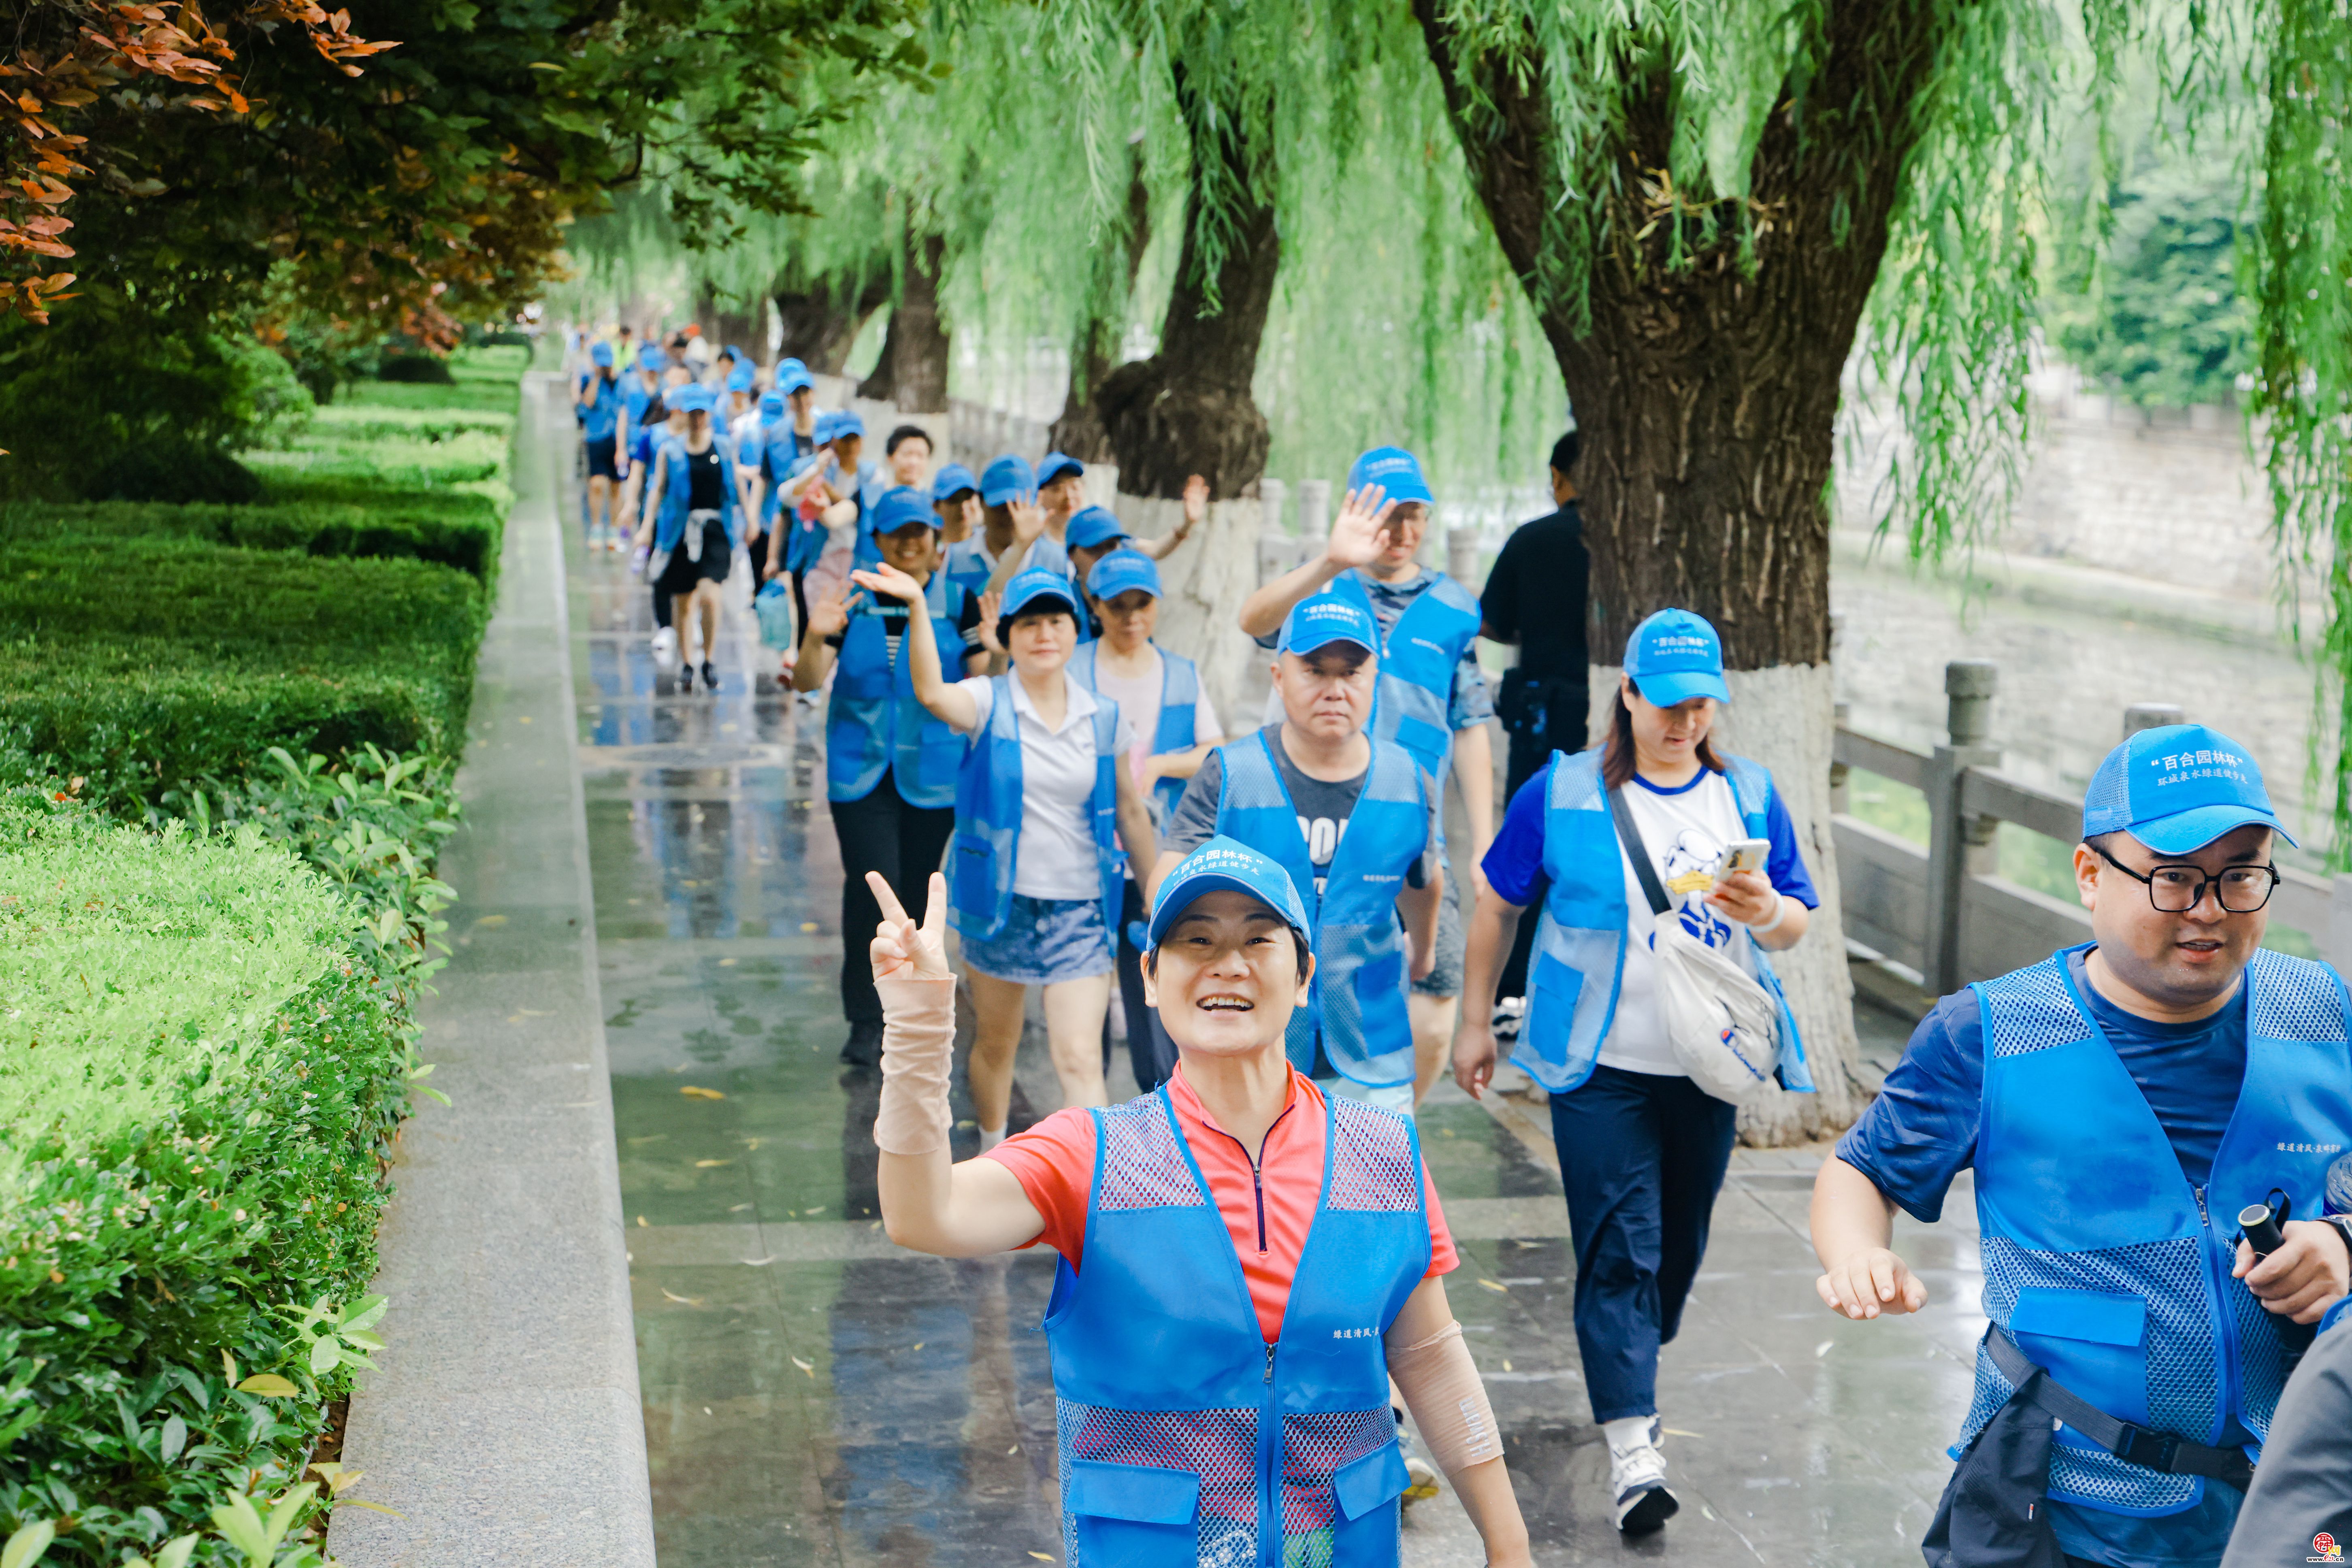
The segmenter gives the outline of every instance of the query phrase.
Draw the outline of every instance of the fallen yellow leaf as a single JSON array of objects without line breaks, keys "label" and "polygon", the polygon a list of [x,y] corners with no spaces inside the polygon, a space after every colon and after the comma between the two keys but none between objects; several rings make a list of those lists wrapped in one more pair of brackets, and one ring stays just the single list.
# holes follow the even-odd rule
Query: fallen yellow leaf
[{"label": "fallen yellow leaf", "polygon": [[357,1499],[336,1499],[334,1507],[356,1507],[404,1519],[405,1515],[395,1510],[382,1504]]},{"label": "fallen yellow leaf", "polygon": [[816,931],[819,928],[818,923],[813,921],[802,922],[801,931],[805,933]]},{"label": "fallen yellow leaf", "polygon": [[726,1097],[723,1092],[693,1085],[681,1086],[680,1093],[684,1096],[716,1100],[723,1100]]},{"label": "fallen yellow leaf", "polygon": [[636,1223],[639,1227],[649,1227],[647,1220],[643,1215],[639,1215],[636,1218]]},{"label": "fallen yellow leaf", "polygon": [[1482,1277],[1477,1279],[1477,1283],[1482,1287],[1496,1292],[1508,1293],[1508,1288],[1501,1283]]},{"label": "fallen yellow leaf", "polygon": [[704,1299],[683,1296],[670,1291],[664,1287],[661,1293],[669,1300],[676,1303],[699,1307],[704,1303]]},{"label": "fallen yellow leaf", "polygon": [[814,1368],[812,1363],[796,1356],[789,1357],[794,1365],[798,1367],[813,1379],[814,1375]]},{"label": "fallen yellow leaf", "polygon": [[269,1397],[280,1397],[297,1395],[300,1391],[289,1380],[274,1373],[257,1373],[236,1384],[237,1390]]},{"label": "fallen yellow leaf", "polygon": [[722,1167],[732,1163],[731,1160],[726,1159],[706,1159],[695,1162],[696,1168],[704,1169]]}]

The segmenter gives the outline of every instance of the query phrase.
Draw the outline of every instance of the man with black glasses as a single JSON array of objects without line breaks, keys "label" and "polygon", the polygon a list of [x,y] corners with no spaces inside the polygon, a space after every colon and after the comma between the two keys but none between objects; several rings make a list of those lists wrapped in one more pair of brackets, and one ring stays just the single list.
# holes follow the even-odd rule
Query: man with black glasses
[{"label": "man with black glasses", "polygon": [[[2287,1374],[2320,1318],[2347,1292],[2347,1237],[2327,1215],[2326,1171],[2352,1141],[2352,1022],[2342,981],[2326,966],[2261,949],[2281,827],[2247,749],[2202,725],[2141,731],[2110,753],[2091,781],[2074,868],[2094,941],[1942,1000],[1917,1029],[1880,1096],[1822,1168],[1811,1215],[1824,1303],[1853,1320],[1920,1310],[1928,1291],[1888,1246],[1895,1206],[1933,1223],[1954,1176],[1972,1167],[1980,1226],[1986,1318],[1958,1471],[1924,1546],[1931,1564],[2091,1563],[2116,1568],[2201,1568],[2220,1562]],[[2263,1229],[2266,1205],[2283,1235],[2260,1256],[2240,1232]]]}]

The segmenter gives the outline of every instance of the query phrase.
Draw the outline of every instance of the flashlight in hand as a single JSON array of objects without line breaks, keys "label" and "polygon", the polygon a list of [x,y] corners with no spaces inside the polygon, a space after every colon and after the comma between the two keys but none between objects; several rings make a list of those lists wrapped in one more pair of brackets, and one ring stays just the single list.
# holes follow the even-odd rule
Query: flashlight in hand
[{"label": "flashlight in hand", "polygon": [[2276,1210],[2268,1202],[2246,1205],[2239,1214],[2238,1219],[2246,1242],[2258,1258],[2277,1251],[2285,1245],[2281,1225],[2286,1213],[2284,1202]]}]

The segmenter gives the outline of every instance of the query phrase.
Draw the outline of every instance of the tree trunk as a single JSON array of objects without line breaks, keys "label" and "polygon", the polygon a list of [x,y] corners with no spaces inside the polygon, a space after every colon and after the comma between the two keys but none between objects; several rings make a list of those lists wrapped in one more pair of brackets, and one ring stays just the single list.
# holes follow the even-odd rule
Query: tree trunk
[{"label": "tree trunk", "polygon": [[945,413],[951,339],[939,311],[939,288],[944,265],[945,237],[934,235],[908,238],[903,289],[887,323],[885,343],[874,371],[858,385],[860,398],[893,403],[904,413]]},{"label": "tree trunk", "polygon": [[1124,277],[1098,279],[1102,286],[1079,328],[1072,357],[1072,371],[1064,410],[1049,430],[1047,446],[1091,464],[1114,462],[1115,455],[1097,404],[1097,395],[1117,365],[1125,330],[1126,310],[1150,237],[1150,195],[1139,154],[1131,163],[1123,251],[1097,250],[1097,264],[1107,270],[1114,257],[1124,260]]},{"label": "tree trunk", "polygon": [[765,323],[750,312],[724,310],[715,296],[706,295],[696,303],[695,319],[715,353],[719,347],[731,345],[757,360],[766,349]]},{"label": "tree trunk", "polygon": [[[1119,467],[1121,489],[1131,495],[1177,500],[1190,475],[1202,474],[1214,499],[1237,498],[1263,474],[1270,442],[1267,425],[1252,395],[1252,381],[1281,257],[1271,194],[1252,178],[1250,153],[1241,116],[1219,115],[1217,132],[1197,141],[1181,258],[1156,355],[1116,369],[1102,382],[1096,405]],[[1199,251],[1202,172],[1211,159],[1223,160],[1226,175],[1244,193],[1227,229],[1225,251],[1212,280]],[[1180,101],[1192,90],[1181,68],[1175,75]]]},{"label": "tree trunk", "polygon": [[891,282],[886,267],[856,284],[839,279],[824,279],[805,289],[779,289],[772,297],[783,327],[779,357],[799,358],[813,374],[839,376],[860,331],[875,310],[889,301]]},{"label": "tree trunk", "polygon": [[[1818,71],[1805,89],[1802,135],[1786,94],[1769,120],[1752,164],[1753,270],[1743,268],[1731,234],[1670,267],[1675,200],[1647,175],[1670,166],[1673,79],[1664,68],[1633,84],[1622,143],[1602,151],[1633,176],[1618,183],[1591,240],[1588,321],[1540,284],[1562,232],[1558,135],[1540,78],[1475,60],[1468,83],[1441,0],[1413,0],[1477,189],[1508,261],[1525,281],[1559,364],[1584,442],[1578,477],[1602,648],[1617,648],[1642,616],[1670,605],[1704,614],[1721,633],[1735,700],[1725,718],[1724,742],[1771,765],[1824,896],[1811,935],[1782,961],[1821,1091],[1811,1098],[1776,1094],[1741,1117],[1751,1142],[1786,1142],[1846,1125],[1862,1103],[1826,805],[1830,733],[1828,486],[1843,371],[1883,256],[1904,163],[1916,138],[1919,102],[1949,25],[1928,0],[1861,0],[1829,11]],[[1594,669],[1596,707],[1612,699],[1614,668]]]}]

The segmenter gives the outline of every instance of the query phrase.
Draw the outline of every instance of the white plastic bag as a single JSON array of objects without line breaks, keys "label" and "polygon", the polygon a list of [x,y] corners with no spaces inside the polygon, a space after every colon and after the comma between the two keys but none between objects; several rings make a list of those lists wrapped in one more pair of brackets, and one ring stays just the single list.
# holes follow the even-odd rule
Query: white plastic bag
[{"label": "white plastic bag", "polygon": [[1660,1013],[1676,1056],[1693,1082],[1709,1095],[1734,1104],[1744,1103],[1773,1080],[1778,1055],[1779,1009],[1769,994],[1727,947],[1712,947],[1690,934],[1679,919],[1659,919],[1651,942]]}]

